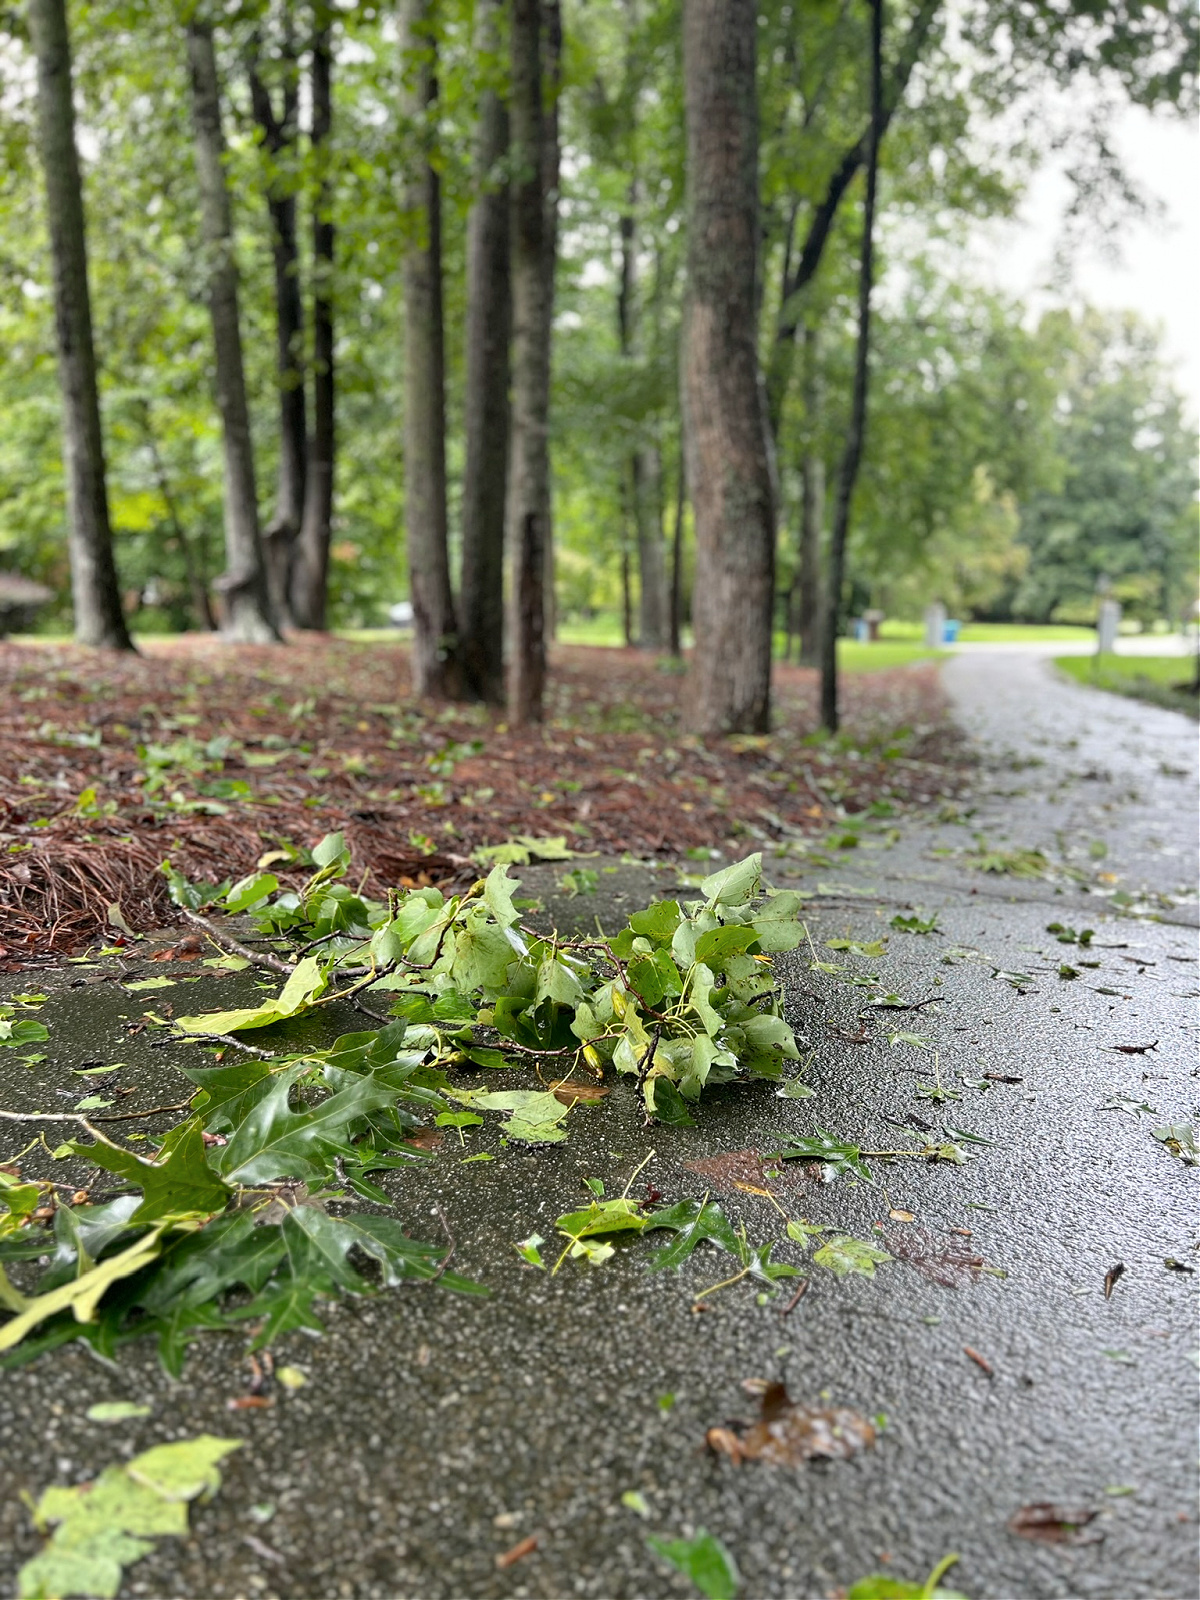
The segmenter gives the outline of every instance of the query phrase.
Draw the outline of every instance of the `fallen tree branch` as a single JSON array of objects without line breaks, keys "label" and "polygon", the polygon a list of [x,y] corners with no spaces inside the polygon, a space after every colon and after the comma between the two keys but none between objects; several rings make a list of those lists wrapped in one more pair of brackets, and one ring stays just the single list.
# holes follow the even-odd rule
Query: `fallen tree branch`
[{"label": "fallen tree branch", "polygon": [[217,929],[205,918],[187,908],[179,908],[183,917],[206,934],[216,945],[254,965],[261,966],[281,975],[290,976],[295,967],[276,956],[265,953],[256,953],[231,936]]}]

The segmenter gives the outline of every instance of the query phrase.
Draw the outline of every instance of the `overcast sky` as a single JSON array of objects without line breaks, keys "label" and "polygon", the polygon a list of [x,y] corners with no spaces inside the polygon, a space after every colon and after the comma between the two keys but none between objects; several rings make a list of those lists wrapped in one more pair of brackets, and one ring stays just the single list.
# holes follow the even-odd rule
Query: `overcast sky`
[{"label": "overcast sky", "polygon": [[[1102,308],[1130,308],[1163,327],[1165,353],[1176,366],[1176,383],[1188,398],[1193,418],[1200,412],[1200,138],[1195,123],[1157,118],[1132,106],[1122,114],[1115,128],[1115,141],[1132,176],[1165,203],[1166,215],[1160,222],[1136,224],[1126,238],[1119,262],[1107,261],[1099,249],[1080,251],[1074,267],[1074,292]],[[1060,233],[1069,188],[1058,167],[1050,166],[1037,176],[1021,210],[1020,222],[990,227],[979,251],[984,270],[1000,286],[1037,303],[1060,303],[1061,293],[1043,299]]]}]

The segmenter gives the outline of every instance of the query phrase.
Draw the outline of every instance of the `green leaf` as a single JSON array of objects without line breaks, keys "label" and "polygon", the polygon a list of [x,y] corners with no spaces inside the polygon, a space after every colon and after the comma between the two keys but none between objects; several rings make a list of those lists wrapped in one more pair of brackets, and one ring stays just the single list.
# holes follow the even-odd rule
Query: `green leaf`
[{"label": "green leaf", "polygon": [[242,1121],[253,1105],[269,1091],[273,1080],[269,1062],[244,1058],[231,1064],[212,1068],[200,1068],[183,1065],[179,1068],[207,1097],[193,1102],[208,1131],[221,1133],[230,1131]]},{"label": "green leaf", "polygon": [[610,1200],[594,1200],[588,1208],[564,1214],[557,1219],[556,1227],[574,1239],[622,1231],[641,1231],[647,1222],[634,1202],[624,1197]]},{"label": "green leaf", "polygon": [[14,1022],[0,1017],[0,1047],[18,1047],[49,1040],[49,1031],[46,1025],[35,1019],[22,1017]]},{"label": "green leaf", "polygon": [[788,1238],[799,1244],[806,1249],[813,1239],[826,1232],[828,1228],[824,1225],[812,1224],[802,1220],[788,1220],[786,1228]]},{"label": "green leaf", "polygon": [[772,1153],[774,1159],[816,1161],[828,1164],[834,1174],[849,1173],[870,1182],[870,1171],[860,1158],[860,1147],[840,1140],[818,1128],[812,1136],[786,1135],[788,1143]]},{"label": "green leaf", "polygon": [[239,880],[226,894],[225,905],[228,912],[237,913],[252,910],[264,902],[279,889],[279,882],[273,873],[265,872],[255,872]]},{"label": "green leaf", "polygon": [[497,864],[488,875],[484,885],[483,896],[485,904],[495,921],[504,929],[519,923],[520,915],[513,905],[513,892],[520,887],[519,881],[508,878],[506,865]]},{"label": "green leaf", "polygon": [[852,1273],[869,1278],[874,1278],[876,1265],[885,1263],[893,1259],[889,1252],[851,1236],[837,1235],[813,1252],[812,1260],[817,1264],[830,1270],[840,1278]]},{"label": "green leaf", "polygon": [[853,955],[873,959],[885,954],[886,944],[884,940],[862,942],[849,939],[832,939],[824,941],[827,949],[844,951]]},{"label": "green leaf", "polygon": [[686,1127],[694,1126],[694,1120],[688,1112],[687,1105],[675,1084],[667,1077],[658,1074],[647,1081],[647,1096],[653,1115],[658,1122],[671,1126]]},{"label": "green leaf", "polygon": [[190,1120],[172,1131],[154,1162],[146,1162],[129,1151],[98,1142],[87,1146],[72,1140],[75,1153],[143,1190],[144,1199],[129,1221],[131,1226],[153,1222],[169,1216],[208,1215],[223,1209],[232,1191],[209,1168],[199,1120]]},{"label": "green leaf", "polygon": [[700,891],[710,906],[722,905],[738,906],[746,903],[758,890],[761,879],[761,852],[756,852],[742,861],[706,877],[700,884]]},{"label": "green leaf", "polygon": [[513,1090],[509,1091],[456,1091],[454,1096],[464,1104],[484,1109],[509,1112],[508,1120],[502,1124],[502,1132],[510,1139],[526,1143],[553,1143],[565,1140],[567,1131],[560,1125],[570,1109],[548,1091]]},{"label": "green leaf", "polygon": [[308,1068],[302,1061],[274,1077],[271,1088],[252,1108],[217,1155],[217,1171],[232,1184],[256,1184],[287,1176],[314,1182],[325,1177],[333,1157],[346,1152],[350,1129],[371,1112],[393,1104],[397,1091],[371,1077],[351,1078],[347,1085],[316,1106],[298,1112],[290,1110],[289,1097],[296,1081]]},{"label": "green leaf", "polygon": [[678,902],[674,900],[653,902],[649,907],[632,915],[628,924],[635,934],[648,939],[657,944],[669,944],[681,920],[682,914]]},{"label": "green leaf", "polygon": [[702,1526],[692,1539],[668,1541],[651,1536],[646,1540],[650,1548],[690,1579],[707,1600],[734,1600],[741,1582],[734,1558],[721,1541],[711,1535]]},{"label": "green leaf", "polygon": [[307,1008],[327,987],[327,977],[317,957],[310,956],[299,962],[278,997],[258,1007],[176,1018],[176,1026],[187,1034],[229,1034],[270,1025],[294,1015]]},{"label": "green leaf", "polygon": [[967,1600],[961,1593],[940,1587],[940,1580],[947,1570],[959,1560],[958,1555],[952,1554],[943,1558],[922,1584],[882,1574],[875,1574],[859,1580],[847,1591],[846,1600]]},{"label": "green leaf", "polygon": [[81,1276],[54,1289],[30,1299],[24,1309],[0,1327],[0,1351],[14,1348],[30,1330],[60,1311],[71,1310],[79,1323],[92,1321],[101,1298],[114,1283],[139,1271],[159,1254],[161,1227],[155,1227],[123,1251],[102,1261]]},{"label": "green leaf", "polygon": [[352,855],[346,846],[343,832],[337,831],[325,835],[314,848],[312,852],[313,863],[320,869],[336,868],[342,870],[349,866]]},{"label": "green leaf", "polygon": [[545,1266],[539,1247],[545,1242],[541,1235],[535,1232],[525,1239],[516,1243],[514,1247],[521,1258],[528,1264],[544,1270]]},{"label": "green leaf", "polygon": [[653,1253],[648,1264],[649,1270],[678,1269],[699,1244],[707,1240],[718,1248],[740,1257],[741,1251],[740,1241],[719,1204],[692,1200],[687,1200],[645,1217],[644,1230],[670,1229],[677,1235],[668,1246]]},{"label": "green leaf", "polygon": [[151,1415],[153,1410],[152,1406],[129,1401],[118,1400],[114,1401],[99,1402],[88,1407],[85,1413],[87,1420],[97,1422],[114,1422],[138,1419]]},{"label": "green leaf", "polygon": [[712,929],[700,936],[696,943],[696,960],[705,964],[716,970],[721,968],[728,957],[741,953],[757,942],[757,930],[752,926],[733,924]]}]

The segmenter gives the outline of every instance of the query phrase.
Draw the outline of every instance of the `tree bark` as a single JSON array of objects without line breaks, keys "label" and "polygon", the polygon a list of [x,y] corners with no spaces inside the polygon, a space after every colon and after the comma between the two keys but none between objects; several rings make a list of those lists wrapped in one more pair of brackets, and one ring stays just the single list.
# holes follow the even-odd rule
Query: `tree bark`
[{"label": "tree bark", "polygon": [[825,600],[825,620],[821,636],[821,724],[831,733],[838,730],[837,641],[851,505],[865,439],[869,367],[871,302],[873,283],[873,238],[877,191],[879,149],[886,124],[882,88],[882,0],[869,0],[871,15],[870,112],[859,282],[858,326],[852,411],[840,469],[830,545],[828,588]]},{"label": "tree bark", "polygon": [[332,215],[333,193],[328,171],[329,141],[332,128],[332,10],[325,0],[315,0],[311,71],[312,122],[311,148],[317,173],[312,222],[313,274],[313,433],[308,444],[303,516],[292,563],[289,603],[293,619],[301,628],[323,630],[326,625],[328,568],[333,508],[336,443],[333,297],[334,285],[335,230]]},{"label": "tree bark", "polygon": [[661,455],[656,445],[635,451],[631,460],[634,508],[639,562],[639,644],[642,649],[660,651],[667,646],[669,629],[662,508]]},{"label": "tree bark", "polygon": [[[789,265],[781,284],[780,303],[767,374],[768,415],[773,438],[778,438],[794,359],[796,336],[803,314],[802,291],[816,275],[844,196],[868,156],[871,134],[870,127],[843,154],[811,216],[794,268]],[[943,0],[923,0],[913,17],[881,105],[881,122],[876,143],[880,143],[902,101],[913,71],[919,60]]]},{"label": "tree bark", "polygon": [[547,225],[552,207],[545,187],[549,167],[543,98],[544,66],[542,5],[539,0],[510,0],[512,191],[513,376],[512,425],[507,515],[507,536],[512,562],[508,712],[510,724],[517,728],[542,719],[545,676],[545,577],[550,517],[548,426],[552,313],[552,275],[547,266],[554,235]]},{"label": "tree bark", "polygon": [[[541,0],[543,101],[545,110],[542,167],[545,225],[543,256],[546,285],[547,348],[549,353],[552,336],[558,244],[558,206],[561,158],[559,101],[562,85],[563,26],[561,0]],[[544,593],[544,626],[546,641],[553,642],[557,630],[556,559],[552,474],[547,464]]]},{"label": "tree bark", "polygon": [[417,695],[435,698],[453,697],[458,688],[456,623],[449,570],[445,440],[445,398],[440,179],[428,156],[438,94],[433,0],[405,0],[402,22],[406,115],[419,137],[420,155],[415,158],[404,201],[413,235],[406,250],[403,273],[405,309],[405,514],[414,635],[412,654],[413,689]]},{"label": "tree bark", "polygon": [[816,667],[819,663],[821,537],[824,522],[825,468],[817,437],[820,397],[817,369],[817,331],[809,325],[805,330],[805,343],[807,434],[801,466],[802,482],[802,500],[798,564],[798,603],[794,611],[795,629],[800,641],[799,660],[802,665]]},{"label": "tree bark", "polygon": [[186,29],[191,82],[196,161],[200,188],[208,296],[214,336],[217,400],[222,419],[224,448],[226,572],[215,584],[223,599],[222,634],[233,642],[270,643],[279,637],[268,597],[259,525],[255,473],[240,330],[238,276],[233,250],[231,210],[224,169],[224,149],[212,24],[194,17]]},{"label": "tree bark", "polygon": [[64,422],[63,450],[69,509],[69,548],[76,639],[84,645],[126,650],[133,648],[121,606],[109,514],[87,268],[86,238],[81,176],[75,134],[70,48],[65,0],[30,0],[28,20],[37,62],[39,148],[46,182],[47,218],[51,249],[59,378]]},{"label": "tree bark", "polygon": [[681,658],[682,600],[683,522],[686,499],[686,482],[683,441],[681,437],[677,471],[675,513],[672,547],[672,563],[669,620],[669,645],[671,656]]},{"label": "tree bark", "polygon": [[[499,174],[509,148],[508,111],[497,90],[487,89],[481,97],[475,154],[475,196],[467,226],[467,311],[464,416],[465,452],[461,512],[460,654],[464,691],[472,698],[498,705],[504,701],[503,634],[503,578],[505,509],[509,443],[511,302],[508,182]],[[476,21],[477,53],[494,54],[498,48],[502,0],[480,0]]]},{"label": "tree bark", "polygon": [[299,129],[299,72],[289,6],[281,50],[284,73],[281,113],[277,118],[271,94],[259,72],[257,56],[251,58],[249,77],[253,112],[271,162],[267,191],[274,271],[280,427],[279,463],[275,513],[263,536],[267,578],[273,610],[281,622],[289,617],[289,572],[303,516],[307,460],[307,427],[303,349],[303,307],[297,239],[297,206],[294,165]]},{"label": "tree bark", "polygon": [[688,722],[695,733],[765,732],[769,724],[774,563],[774,519],[770,460],[756,346],[755,311],[759,237],[755,63],[756,7],[752,0],[685,0],[683,46],[689,201],[688,285],[682,345],[682,384],[688,484],[695,518],[696,560]]}]

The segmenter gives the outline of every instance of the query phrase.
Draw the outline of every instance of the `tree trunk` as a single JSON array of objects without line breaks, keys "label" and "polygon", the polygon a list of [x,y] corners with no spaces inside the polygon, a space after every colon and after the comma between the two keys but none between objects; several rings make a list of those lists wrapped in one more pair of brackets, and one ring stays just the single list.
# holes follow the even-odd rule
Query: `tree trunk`
[{"label": "tree trunk", "polygon": [[[559,101],[562,85],[563,24],[560,0],[541,0],[543,98],[545,113],[542,165],[545,229],[543,253],[547,301],[546,312],[548,353],[552,336],[555,295],[558,236],[558,201],[561,159]],[[544,591],[544,626],[546,641],[553,642],[557,630],[556,567],[552,477],[548,462],[547,469]]]},{"label": "tree trunk", "polygon": [[231,212],[224,168],[224,150],[212,25],[196,18],[187,25],[197,172],[200,186],[208,296],[214,336],[217,400],[222,419],[224,444],[226,573],[215,584],[223,599],[223,635],[230,640],[243,643],[270,642],[278,638],[268,596],[259,527],[254,464],[240,331],[237,268],[234,258]]},{"label": "tree trunk", "polygon": [[802,505],[798,559],[798,603],[794,612],[795,628],[800,640],[799,660],[803,666],[819,666],[821,537],[824,520],[825,469],[817,438],[820,398],[817,369],[817,332],[811,325],[805,328],[807,438],[801,465],[802,481]]},{"label": "tree trunk", "polygon": [[414,635],[412,654],[413,689],[417,695],[438,698],[453,697],[458,687],[456,624],[449,571],[445,441],[444,319],[442,286],[440,180],[429,158],[438,96],[433,0],[405,0],[402,25],[405,114],[417,132],[420,154],[415,157],[404,201],[412,236],[406,251],[403,274],[405,309],[405,514]]},{"label": "tree trunk", "polygon": [[661,457],[657,446],[647,446],[634,453],[631,464],[639,567],[639,643],[642,649],[660,651],[667,646],[669,629],[662,510]]},{"label": "tree trunk", "polygon": [[882,82],[882,0],[869,0],[871,11],[871,109],[868,142],[859,283],[859,314],[852,410],[840,470],[830,548],[828,583],[821,641],[821,724],[831,733],[838,730],[837,641],[851,503],[859,469],[865,437],[869,365],[871,300],[873,283],[873,238],[877,191],[879,149],[884,129]]},{"label": "tree trunk", "polygon": [[189,536],[184,528],[152,425],[149,399],[143,396],[139,403],[140,419],[151,457],[156,482],[166,510],[173,537],[182,557],[186,578],[200,625],[207,631],[216,631],[217,624],[212,610],[203,558],[198,562]]},{"label": "tree trunk", "polygon": [[332,125],[332,38],[333,12],[325,0],[315,3],[311,74],[312,119],[311,148],[318,174],[312,221],[313,271],[313,434],[308,444],[303,516],[291,570],[290,607],[293,620],[302,628],[324,630],[326,623],[328,569],[333,507],[336,434],[333,299],[335,232],[332,217],[332,185],[328,175],[329,141]]},{"label": "tree trunk", "polygon": [[695,518],[696,564],[688,721],[695,732],[765,731],[769,725],[774,554],[771,470],[756,347],[755,311],[758,246],[757,113],[755,75],[756,7],[752,0],[685,0],[683,42],[689,200],[688,286],[682,348],[682,383],[688,483]]},{"label": "tree trunk", "polygon": [[274,614],[282,621],[289,616],[289,572],[303,516],[307,459],[307,429],[303,351],[303,311],[296,225],[295,158],[299,127],[299,77],[290,8],[286,10],[282,55],[285,70],[281,116],[276,116],[271,94],[259,73],[257,59],[252,59],[249,76],[253,112],[271,162],[267,193],[273,252],[280,421],[280,452],[275,513],[263,536],[268,585]]},{"label": "tree trunk", "polygon": [[74,129],[71,64],[65,0],[29,0],[28,21],[37,61],[39,146],[46,184],[47,219],[51,250],[59,379],[62,399],[64,431],[63,450],[69,509],[69,547],[76,639],[84,645],[126,650],[133,648],[122,610],[111,535],[89,294],[82,186]]},{"label": "tree trunk", "polygon": [[545,675],[545,573],[550,514],[548,429],[552,303],[548,253],[548,215],[546,133],[543,93],[542,5],[539,0],[510,0],[512,191],[513,377],[512,426],[506,531],[512,560],[512,580],[508,701],[509,723],[516,728],[542,719]]},{"label": "tree trunk", "polygon": [[[481,97],[475,156],[476,196],[469,215],[467,233],[467,311],[464,416],[465,451],[461,514],[462,566],[460,597],[460,654],[464,691],[473,698],[498,705],[504,701],[503,636],[503,578],[505,509],[509,439],[509,344],[511,329],[511,291],[509,261],[509,193],[501,168],[508,154],[508,111],[496,90],[487,90]],[[498,49],[502,0],[481,0],[477,12],[476,50],[479,55],[493,55]]]},{"label": "tree trunk", "polygon": [[671,656],[681,658],[682,608],[683,591],[682,580],[683,546],[683,526],[686,495],[685,451],[681,436],[676,486],[675,516],[672,545],[672,563],[669,620],[669,644]]}]

